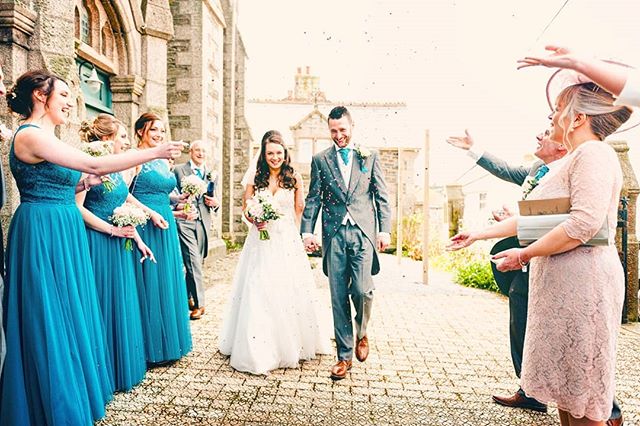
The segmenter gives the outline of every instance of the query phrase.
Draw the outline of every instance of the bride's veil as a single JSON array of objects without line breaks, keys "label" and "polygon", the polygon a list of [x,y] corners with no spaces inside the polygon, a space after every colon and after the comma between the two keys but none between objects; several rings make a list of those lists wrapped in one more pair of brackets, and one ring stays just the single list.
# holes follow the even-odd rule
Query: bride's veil
[{"label": "bride's veil", "polygon": [[246,171],[241,180],[241,184],[245,190],[248,185],[253,185],[255,177],[257,170],[257,165],[259,160],[260,154],[259,150],[250,161],[249,165]]}]

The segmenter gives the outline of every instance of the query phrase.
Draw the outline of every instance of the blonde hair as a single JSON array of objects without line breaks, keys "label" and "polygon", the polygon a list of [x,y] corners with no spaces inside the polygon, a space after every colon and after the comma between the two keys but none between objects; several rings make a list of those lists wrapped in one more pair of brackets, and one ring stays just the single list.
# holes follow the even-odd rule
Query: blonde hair
[{"label": "blonde hair", "polygon": [[569,122],[573,122],[577,114],[585,114],[588,119],[588,123],[593,134],[601,141],[613,133],[631,117],[632,110],[625,106],[618,106],[614,105],[614,99],[613,95],[594,83],[590,82],[573,85],[566,88],[558,95],[558,103],[563,103],[564,107],[560,113],[558,124],[563,131],[563,137],[564,143],[571,148],[571,144],[568,141],[568,133],[569,129],[562,128],[562,123],[567,117]]},{"label": "blonde hair", "polygon": [[81,139],[85,142],[90,142],[102,140],[104,138],[114,139],[115,136],[118,131],[119,126],[123,125],[121,121],[109,114],[101,113],[91,122],[85,119],[81,124],[79,132]]}]

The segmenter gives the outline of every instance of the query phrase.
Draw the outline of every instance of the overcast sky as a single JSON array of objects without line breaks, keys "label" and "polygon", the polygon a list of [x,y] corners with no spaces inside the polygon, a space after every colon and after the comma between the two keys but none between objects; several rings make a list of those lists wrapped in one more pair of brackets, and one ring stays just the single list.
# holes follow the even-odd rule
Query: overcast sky
[{"label": "overcast sky", "polygon": [[[540,39],[535,41],[565,0],[485,0],[321,0],[239,0],[239,24],[249,57],[247,72],[247,94],[250,98],[265,97],[283,98],[293,86],[293,77],[298,66],[310,66],[313,74],[320,76],[320,84],[329,99],[351,100],[406,101],[417,146],[423,144],[424,129],[429,129],[431,136],[431,183],[444,183],[452,181],[471,165],[462,155],[443,141],[448,134],[460,134],[468,126],[482,146],[517,163],[535,148],[535,134],[547,126],[548,109],[543,88],[552,71],[540,68],[516,71],[516,60],[527,53],[539,52],[546,43],[556,42],[640,66],[640,3],[636,0],[571,0]],[[640,143],[639,132],[619,135],[632,142],[632,156],[636,172],[640,172]],[[255,129],[254,134],[261,134],[262,129]],[[375,146],[375,141],[367,141],[368,145]]]}]

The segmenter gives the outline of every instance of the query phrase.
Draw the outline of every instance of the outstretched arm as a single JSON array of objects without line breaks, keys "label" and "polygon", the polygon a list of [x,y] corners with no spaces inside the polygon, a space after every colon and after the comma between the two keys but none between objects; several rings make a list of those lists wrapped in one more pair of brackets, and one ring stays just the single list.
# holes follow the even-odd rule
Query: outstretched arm
[{"label": "outstretched arm", "polygon": [[582,74],[614,95],[619,96],[625,86],[627,79],[628,70],[622,67],[599,60],[580,56],[572,52],[569,48],[553,45],[549,45],[544,48],[554,53],[546,57],[538,56],[528,56],[518,61],[519,64],[518,69],[533,66],[541,66],[569,69],[573,70]]}]

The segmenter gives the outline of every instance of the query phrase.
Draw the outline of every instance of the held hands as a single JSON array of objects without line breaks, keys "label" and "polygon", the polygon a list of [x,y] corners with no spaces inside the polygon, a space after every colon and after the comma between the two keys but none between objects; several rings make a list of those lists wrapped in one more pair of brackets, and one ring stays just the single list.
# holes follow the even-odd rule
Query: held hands
[{"label": "held hands", "polygon": [[266,229],[267,222],[263,222],[255,220],[253,222],[255,226],[256,226],[259,231],[261,231],[265,229]]},{"label": "held hands", "polygon": [[465,129],[465,136],[451,136],[446,139],[446,142],[455,147],[465,150],[469,150],[474,145],[474,141],[468,130],[469,129]]},{"label": "held hands", "polygon": [[303,239],[304,249],[305,247],[306,252],[311,253],[316,251],[320,248],[320,244],[318,242],[316,237],[314,236],[310,236]]},{"label": "held hands", "polygon": [[473,232],[461,232],[451,238],[449,243],[446,247],[446,251],[456,251],[469,246],[474,243],[478,239]]}]

